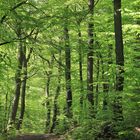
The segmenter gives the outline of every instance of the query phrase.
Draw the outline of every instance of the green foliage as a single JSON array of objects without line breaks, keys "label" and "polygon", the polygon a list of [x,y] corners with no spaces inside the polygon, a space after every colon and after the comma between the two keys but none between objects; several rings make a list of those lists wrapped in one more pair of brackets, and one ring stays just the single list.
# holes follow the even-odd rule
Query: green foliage
[{"label": "green foliage", "polygon": [[[91,110],[87,101],[87,47],[88,37],[87,28],[90,17],[88,13],[88,3],[84,0],[71,0],[67,1],[61,0],[58,1],[54,0],[47,1],[39,0],[30,0],[13,10],[12,8],[23,1],[16,0],[0,1],[0,20],[4,19],[0,24],[0,44],[5,43],[4,45],[0,45],[0,133],[3,134],[8,127],[8,135],[14,135],[24,133],[43,133],[49,130],[53,123],[54,107],[54,102],[58,85],[60,86],[60,92],[57,101],[57,112],[56,125],[54,129],[54,133],[65,134],[67,139],[82,140],[92,140],[98,138],[103,132],[105,126],[110,125],[113,131],[111,132],[118,139],[122,140],[126,139],[130,140],[134,139],[139,139],[139,135],[135,134],[134,127],[139,127],[140,121],[140,97],[139,93],[140,81],[140,76],[139,72],[140,66],[140,50],[139,46],[140,30],[140,17],[139,15],[140,1],[136,0],[130,1],[126,0],[122,1],[123,40],[124,44],[125,66],[125,71],[124,75],[125,79],[124,87],[124,91],[120,93],[122,97],[123,113],[124,120],[121,122],[114,122],[113,117],[113,102],[115,97],[119,96],[114,90],[116,74],[115,53],[113,6],[112,1],[99,1],[95,7],[93,23],[94,22],[94,62],[94,97],[95,101],[94,110],[94,117],[89,116]],[[27,46],[27,57],[32,47],[33,51],[28,62],[28,74],[26,92],[25,112],[21,130],[16,130],[15,126],[8,125],[11,113],[15,90],[15,75],[18,63],[17,60],[17,51],[20,44]],[[66,115],[66,103],[65,62],[64,27],[63,27],[67,19],[69,34],[69,40],[71,51],[71,82],[73,98],[72,111],[72,118],[68,118]],[[79,66],[79,51],[82,55],[82,70],[83,74],[82,91],[81,88]],[[50,107],[50,125],[45,127],[48,110]],[[21,98],[20,96],[16,121],[18,122],[19,116],[21,109]],[[78,31],[81,31],[81,50],[79,50]],[[46,97],[47,83],[50,77],[49,89],[50,95]],[[103,87],[105,84],[109,84],[109,92],[106,94]],[[60,76],[61,82],[58,83],[58,69],[60,64],[61,69]],[[104,109],[103,101],[107,100],[107,109]],[[20,39],[17,33],[20,28],[21,30],[21,37]],[[80,100],[82,96],[83,105],[81,108]],[[23,69],[21,72],[21,79],[23,82]],[[52,64],[51,62],[52,55],[54,57],[54,61]],[[60,50],[61,52],[61,62],[59,59]],[[47,100],[50,103],[47,107]],[[77,21],[81,20],[79,25]],[[52,75],[48,75],[51,71]]]}]

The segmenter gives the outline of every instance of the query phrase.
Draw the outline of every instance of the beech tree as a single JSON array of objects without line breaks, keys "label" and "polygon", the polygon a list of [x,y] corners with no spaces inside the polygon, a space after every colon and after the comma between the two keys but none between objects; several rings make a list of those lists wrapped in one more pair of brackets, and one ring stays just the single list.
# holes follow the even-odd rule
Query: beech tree
[{"label": "beech tree", "polygon": [[139,140],[139,133],[138,133],[140,121],[139,102],[140,98],[139,93],[140,82],[139,65],[140,56],[139,49],[139,11],[140,0],[134,0],[133,1],[123,0],[104,1],[98,0],[52,0],[48,1],[38,0],[11,0],[9,1],[1,0],[0,5],[0,115],[0,139],[14,139],[13,136],[17,139],[49,139],[61,137],[64,139],[84,140],[103,139],[114,139],[121,140],[126,139],[130,140],[134,139]]},{"label": "beech tree", "polygon": [[93,29],[94,25],[93,22],[94,6],[94,0],[89,0],[89,9],[90,17],[88,25],[88,35],[89,39],[88,46],[87,61],[87,90],[88,94],[87,92],[87,97],[92,106],[94,105],[93,89],[94,86],[93,83],[94,85],[93,80],[93,56],[94,36]]},{"label": "beech tree", "polygon": [[[120,92],[123,91],[124,83],[124,50],[123,43],[122,30],[122,26],[121,9],[121,0],[114,0],[114,21],[115,37],[115,44],[116,60],[116,92]],[[118,116],[115,116],[115,119],[121,119],[123,118],[122,109],[121,96],[119,96],[113,101],[115,102],[114,105],[114,113]]]},{"label": "beech tree", "polygon": [[67,96],[66,94],[67,108],[67,115],[70,116],[71,116],[72,111],[71,113],[72,101],[72,96],[71,81],[71,50],[69,44],[69,33],[68,29],[67,25],[68,27],[67,22],[64,28],[64,33],[65,39],[64,37],[65,41],[65,62],[66,66],[65,71],[66,85],[66,92]]},{"label": "beech tree", "polygon": [[[21,75],[23,60],[23,56],[24,54],[23,49],[24,51],[23,47],[24,47],[22,42],[20,42],[18,49],[18,58],[17,62],[18,60],[18,65],[17,70],[15,76],[15,95],[12,109],[11,120],[12,123],[15,123],[17,113],[19,101],[20,95],[21,81]],[[17,35],[20,39],[22,35],[22,32],[19,26],[19,29],[17,31]]]}]

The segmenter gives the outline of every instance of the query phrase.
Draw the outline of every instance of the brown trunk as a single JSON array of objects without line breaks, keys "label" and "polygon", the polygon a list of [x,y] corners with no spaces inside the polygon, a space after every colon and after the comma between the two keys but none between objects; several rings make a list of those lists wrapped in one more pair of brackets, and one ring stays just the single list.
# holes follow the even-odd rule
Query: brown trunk
[{"label": "brown trunk", "polygon": [[66,87],[66,100],[67,106],[66,113],[68,117],[71,117],[72,115],[71,107],[72,105],[72,97],[71,82],[71,50],[69,44],[69,32],[67,27],[67,23],[64,28],[64,32],[65,46],[65,64],[66,66],[65,71]]},{"label": "brown trunk", "polygon": [[[123,44],[122,31],[122,27],[121,10],[121,0],[114,0],[114,21],[115,37],[116,54],[116,68],[117,66],[116,71],[116,92],[120,92],[123,91],[124,83],[124,57]],[[117,120],[121,120],[123,119],[122,104],[121,102],[122,98],[121,96],[117,96],[114,101],[114,116],[115,114],[114,119]]]},{"label": "brown trunk", "polygon": [[23,119],[25,110],[25,103],[26,89],[27,75],[27,66],[26,51],[26,46],[24,46],[23,61],[23,73],[24,77],[23,78],[21,92],[21,107],[19,119],[17,126],[17,130],[19,130],[22,124]]},{"label": "brown trunk", "polygon": [[11,119],[11,123],[15,123],[17,111],[18,107],[20,94],[21,80],[21,73],[22,69],[23,57],[23,47],[21,42],[20,42],[18,50],[18,66],[15,77],[16,86],[15,89],[15,95],[13,104],[12,109]]},{"label": "brown trunk", "polygon": [[99,80],[100,68],[100,58],[98,54],[97,57],[97,68],[96,81],[97,79],[96,89],[95,102],[95,108],[97,113],[98,107],[98,101],[99,87],[99,82],[98,84]]},{"label": "brown trunk", "polygon": [[50,62],[49,60],[49,63],[48,61],[49,69],[47,73],[47,77],[46,92],[47,99],[46,104],[47,113],[46,122],[46,131],[48,131],[50,126],[51,116],[51,110],[50,95],[50,85],[52,73],[54,59],[52,55]]},{"label": "brown trunk", "polygon": [[61,85],[61,65],[60,64],[62,63],[61,58],[61,50],[60,52],[59,61],[60,63],[58,65],[58,84],[56,89],[56,93],[54,99],[53,115],[52,121],[52,125],[50,129],[50,133],[53,133],[54,128],[55,129],[57,121],[58,109],[58,105],[57,101],[60,94],[61,87],[60,83]]},{"label": "brown trunk", "polygon": [[84,88],[83,87],[83,67],[82,56],[83,58],[82,51],[82,41],[81,36],[82,38],[80,27],[80,21],[81,23],[80,19],[78,22],[77,20],[78,28],[79,28],[78,31],[78,39],[79,49],[78,47],[79,55],[79,72],[80,86],[80,93],[81,91],[80,98],[80,103],[82,107],[83,104],[83,92]]},{"label": "brown trunk", "polygon": [[94,105],[94,101],[93,90],[93,49],[94,41],[93,36],[94,38],[93,31],[93,26],[94,28],[93,20],[94,4],[94,0],[89,0],[89,4],[90,20],[88,26],[88,35],[89,39],[88,46],[87,61],[87,96],[88,100],[92,106]]},{"label": "brown trunk", "polygon": [[122,27],[121,12],[121,0],[114,0],[114,20],[115,34],[115,38],[116,54],[116,63],[117,67],[116,80],[116,91],[123,91],[124,77],[124,57],[123,44],[122,31]]}]

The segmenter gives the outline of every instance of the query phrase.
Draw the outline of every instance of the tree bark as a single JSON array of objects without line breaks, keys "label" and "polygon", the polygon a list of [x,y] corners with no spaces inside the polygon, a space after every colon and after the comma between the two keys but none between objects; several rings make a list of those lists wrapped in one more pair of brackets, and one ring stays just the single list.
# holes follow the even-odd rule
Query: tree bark
[{"label": "tree bark", "polygon": [[90,20],[88,26],[88,35],[89,39],[88,46],[87,61],[87,96],[88,100],[92,106],[94,105],[94,101],[93,90],[93,53],[94,37],[93,28],[94,26],[93,21],[94,5],[94,0],[89,0],[89,4]]},{"label": "tree bark", "polygon": [[114,20],[115,34],[115,38],[116,54],[116,63],[117,67],[116,80],[116,91],[123,91],[124,77],[124,52],[123,47],[124,49],[123,44],[122,29],[121,9],[121,0],[114,0]]},{"label": "tree bark", "polygon": [[24,46],[23,61],[23,74],[24,76],[23,77],[21,91],[21,107],[20,114],[17,126],[17,130],[19,130],[21,127],[23,121],[25,110],[25,104],[26,90],[27,81],[28,73],[27,72],[28,64],[30,57],[30,56],[32,52],[32,48],[31,48],[27,58],[26,57],[26,46]]},{"label": "tree bark", "polygon": [[72,108],[72,96],[71,81],[71,51],[69,43],[69,32],[67,27],[67,23],[64,28],[64,33],[65,49],[65,65],[66,65],[65,69],[65,73],[66,87],[66,104],[67,102],[66,115],[69,117],[73,116],[72,115],[71,106]]},{"label": "tree bark", "polygon": [[13,123],[15,123],[17,111],[18,109],[19,100],[20,94],[21,80],[21,75],[23,60],[23,47],[21,42],[20,42],[18,50],[18,66],[16,71],[15,80],[16,85],[15,90],[15,95],[13,104],[12,109],[11,118],[10,122]]},{"label": "tree bark", "polygon": [[[116,53],[116,68],[117,66],[116,71],[116,92],[120,92],[123,91],[124,83],[124,52],[122,32],[122,26],[121,9],[121,0],[114,0],[114,21],[115,37],[115,45],[116,51],[115,49]],[[115,117],[114,115],[115,120],[121,120],[123,119],[122,104],[121,102],[122,98],[123,97],[119,96],[114,100],[114,113]]]},{"label": "tree bark", "polygon": [[61,52],[60,50],[59,57],[59,61],[60,63],[58,63],[58,79],[57,83],[58,81],[57,85],[56,92],[54,99],[53,115],[52,121],[52,125],[50,129],[50,133],[54,133],[53,132],[56,126],[57,121],[58,109],[58,105],[57,101],[60,94],[61,87],[60,83],[61,85],[61,72],[62,68],[61,70],[61,64],[60,66],[61,62],[62,62],[61,57]]},{"label": "tree bark", "polygon": [[53,56],[51,56],[51,60],[49,61],[48,62],[49,68],[48,72],[45,73],[47,73],[47,77],[46,90],[46,95],[47,99],[46,104],[47,113],[46,120],[46,131],[48,131],[50,126],[51,118],[51,109],[50,94],[50,85],[52,73],[53,64],[54,60]]},{"label": "tree bark", "polygon": [[96,89],[95,102],[95,109],[97,113],[98,109],[98,101],[99,97],[98,99],[99,95],[98,97],[99,91],[99,83],[100,69],[100,57],[97,53],[97,66],[96,79],[97,80]]},{"label": "tree bark", "polygon": [[83,84],[83,67],[82,56],[83,58],[82,49],[82,41],[81,37],[82,37],[80,26],[80,21],[81,23],[80,19],[78,22],[77,20],[78,28],[78,40],[79,48],[78,46],[79,56],[79,72],[80,86],[80,93],[81,91],[80,96],[80,103],[82,107],[83,104],[83,89],[84,91]]}]

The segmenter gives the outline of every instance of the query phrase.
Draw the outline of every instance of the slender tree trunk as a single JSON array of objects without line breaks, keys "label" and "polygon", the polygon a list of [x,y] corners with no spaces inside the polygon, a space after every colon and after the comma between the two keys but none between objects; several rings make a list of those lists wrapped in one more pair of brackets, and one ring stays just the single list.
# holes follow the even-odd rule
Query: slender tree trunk
[{"label": "slender tree trunk", "polygon": [[[115,37],[116,54],[116,68],[117,66],[116,73],[116,92],[120,92],[123,91],[124,83],[124,59],[123,42],[122,31],[122,27],[121,10],[121,0],[114,0],[114,21]],[[121,120],[123,119],[122,104],[121,102],[122,98],[121,96],[117,96],[115,100],[114,101],[114,116],[115,114],[114,119],[117,120]]]},{"label": "slender tree trunk", "polygon": [[87,96],[88,100],[91,104],[92,106],[94,105],[94,101],[93,88],[93,49],[94,41],[93,28],[94,26],[93,21],[94,5],[94,0],[89,0],[89,4],[90,20],[88,26],[88,35],[89,39],[88,46],[87,61]]},{"label": "slender tree trunk", "polygon": [[98,107],[98,101],[99,87],[99,82],[98,84],[99,80],[99,78],[100,74],[99,76],[100,72],[100,58],[98,54],[97,57],[97,70],[96,81],[97,79],[96,89],[95,102],[95,108],[97,113]]},{"label": "slender tree trunk", "polygon": [[48,62],[49,67],[49,71],[47,73],[47,77],[46,90],[46,94],[47,98],[46,105],[47,112],[46,123],[46,131],[48,131],[50,126],[51,118],[51,105],[49,97],[50,99],[50,85],[52,73],[53,64],[54,60],[53,56],[52,55],[50,62]]},{"label": "slender tree trunk", "polygon": [[46,94],[47,98],[46,105],[47,112],[46,121],[46,131],[49,129],[51,117],[51,107],[49,97],[50,99],[50,83],[51,77],[50,79],[51,74],[51,73],[47,75],[47,79],[46,90]]},{"label": "slender tree trunk", "polygon": [[72,117],[72,113],[71,109],[72,105],[72,96],[71,81],[71,51],[69,43],[69,32],[67,27],[67,23],[64,28],[64,32],[65,46],[65,64],[66,66],[65,71],[66,87],[66,102],[67,104],[66,113],[68,117]]},{"label": "slender tree trunk", "polygon": [[[7,127],[9,123],[9,118],[12,116],[10,116],[11,114],[10,113],[12,112],[10,112],[12,104],[12,99],[10,97],[10,101],[8,106],[7,107],[8,112],[7,110],[7,116],[5,129],[3,129],[3,133],[6,134],[7,132]],[[11,125],[12,123],[12,121],[10,121]]]},{"label": "slender tree trunk", "polygon": [[57,121],[58,109],[58,105],[57,101],[60,94],[61,87],[60,83],[61,85],[61,65],[60,64],[62,63],[61,56],[61,50],[59,56],[59,61],[60,63],[58,65],[58,84],[56,89],[56,93],[54,99],[53,115],[52,121],[52,125],[50,129],[50,133],[53,133],[54,128],[55,129]]},{"label": "slender tree trunk", "polygon": [[78,39],[79,49],[78,47],[79,55],[79,72],[80,86],[80,93],[81,91],[80,98],[80,103],[82,107],[83,104],[83,89],[84,91],[83,84],[83,67],[82,56],[83,58],[82,51],[82,39],[81,38],[82,36],[80,28],[80,22],[82,21],[77,21],[78,27],[79,28],[78,31]]},{"label": "slender tree trunk", "polygon": [[23,74],[24,76],[22,81],[21,96],[21,107],[19,119],[17,126],[17,130],[19,130],[22,124],[23,119],[25,110],[25,102],[26,90],[27,76],[27,66],[26,51],[26,46],[24,46],[23,61]]},{"label": "slender tree trunk", "polygon": [[16,84],[15,91],[14,103],[13,101],[12,111],[10,123],[15,123],[17,111],[18,109],[19,100],[20,94],[21,80],[21,73],[22,69],[23,57],[23,47],[21,42],[20,42],[18,50],[18,67],[16,71],[15,80]]}]

